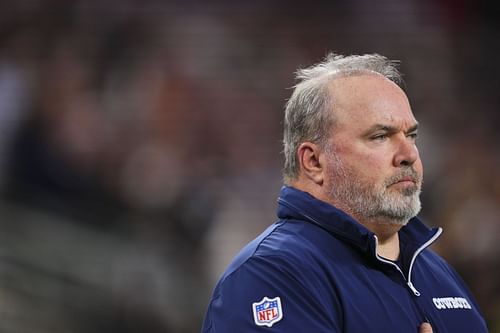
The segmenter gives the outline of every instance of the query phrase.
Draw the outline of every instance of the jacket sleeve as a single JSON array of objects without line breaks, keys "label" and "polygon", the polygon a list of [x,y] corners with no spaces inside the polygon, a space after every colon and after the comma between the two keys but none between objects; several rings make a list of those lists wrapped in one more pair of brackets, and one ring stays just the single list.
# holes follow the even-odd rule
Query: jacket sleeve
[{"label": "jacket sleeve", "polygon": [[[206,315],[202,333],[223,333],[278,332],[297,333],[301,332],[330,333],[341,332],[341,308],[333,289],[329,287],[328,281],[324,280],[316,273],[308,268],[306,263],[292,262],[290,258],[284,258],[277,256],[256,257],[254,256],[234,271],[220,281],[215,290]],[[269,300],[274,300],[274,303],[265,304],[265,297]]]}]

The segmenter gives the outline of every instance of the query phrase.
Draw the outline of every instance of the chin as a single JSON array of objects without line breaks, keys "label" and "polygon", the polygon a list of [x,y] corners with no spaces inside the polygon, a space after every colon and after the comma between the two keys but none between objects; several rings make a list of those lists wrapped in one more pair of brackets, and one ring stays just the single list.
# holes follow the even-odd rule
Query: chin
[{"label": "chin", "polygon": [[379,220],[380,225],[381,224],[393,226],[403,226],[407,225],[411,218],[406,218],[408,217],[402,218],[391,216],[385,216]]}]

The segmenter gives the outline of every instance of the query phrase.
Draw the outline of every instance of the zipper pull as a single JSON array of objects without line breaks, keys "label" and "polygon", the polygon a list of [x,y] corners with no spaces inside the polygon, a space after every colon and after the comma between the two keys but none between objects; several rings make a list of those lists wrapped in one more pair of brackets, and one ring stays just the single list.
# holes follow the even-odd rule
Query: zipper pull
[{"label": "zipper pull", "polygon": [[420,296],[420,292],[415,288],[411,281],[408,281],[407,284],[408,286],[414,294],[416,296]]}]

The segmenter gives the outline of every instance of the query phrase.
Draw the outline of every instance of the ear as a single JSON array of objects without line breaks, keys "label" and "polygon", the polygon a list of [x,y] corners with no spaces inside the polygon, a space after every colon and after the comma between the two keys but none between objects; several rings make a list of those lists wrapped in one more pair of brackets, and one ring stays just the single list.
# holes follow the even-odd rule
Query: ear
[{"label": "ear", "polygon": [[315,183],[319,185],[323,185],[324,178],[325,166],[324,157],[318,145],[310,142],[303,142],[299,147],[297,152],[301,170],[301,173],[307,178],[311,180]]}]

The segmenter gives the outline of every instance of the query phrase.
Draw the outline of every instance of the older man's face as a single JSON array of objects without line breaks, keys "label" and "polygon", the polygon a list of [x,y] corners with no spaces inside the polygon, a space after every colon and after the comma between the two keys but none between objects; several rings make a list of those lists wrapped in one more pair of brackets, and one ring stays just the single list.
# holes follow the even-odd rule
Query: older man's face
[{"label": "older man's face", "polygon": [[373,219],[390,223],[404,224],[420,210],[420,201],[419,197],[422,181],[423,168],[416,145],[417,123],[412,113],[407,97],[398,86],[381,76],[374,74],[368,74],[336,79],[332,85],[335,113],[335,124],[332,130],[327,153],[327,186],[330,190],[329,196],[333,204],[343,207],[355,217],[366,220]]}]

